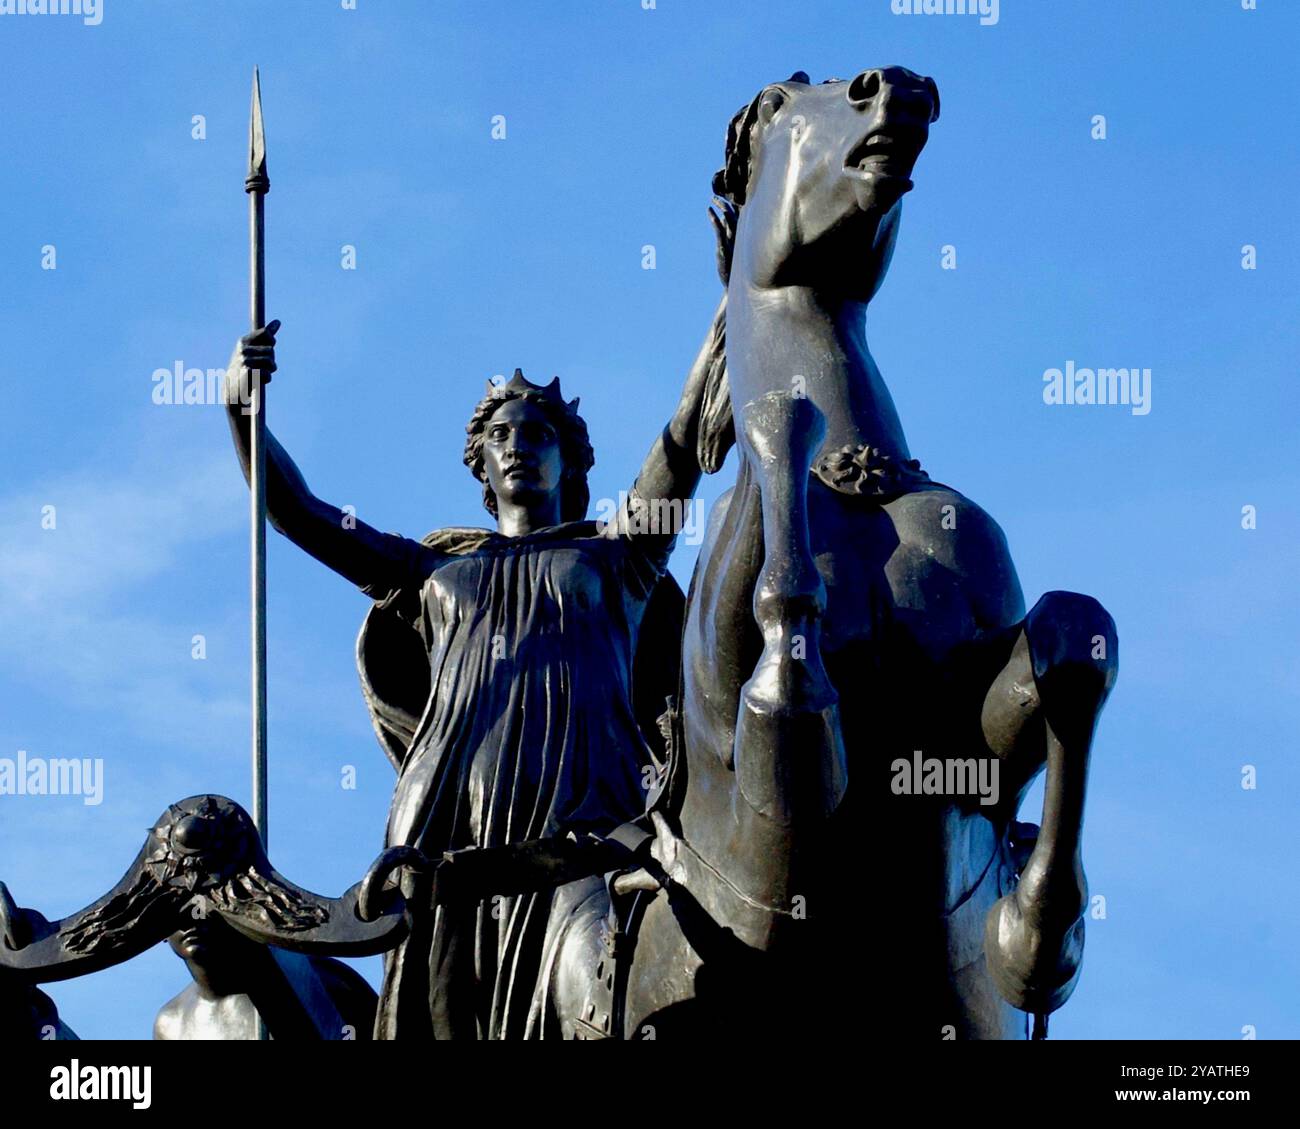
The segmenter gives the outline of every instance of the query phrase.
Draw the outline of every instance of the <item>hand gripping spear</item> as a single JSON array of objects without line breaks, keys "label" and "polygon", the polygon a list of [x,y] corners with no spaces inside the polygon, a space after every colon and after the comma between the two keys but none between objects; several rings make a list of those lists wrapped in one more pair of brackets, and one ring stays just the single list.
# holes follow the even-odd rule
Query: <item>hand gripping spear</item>
[{"label": "hand gripping spear", "polygon": [[[268,838],[267,777],[266,557],[265,406],[260,371],[250,372],[250,397],[252,441],[250,462],[252,630],[252,782],[253,818],[265,850]],[[245,188],[250,204],[250,306],[252,330],[256,331],[265,324],[265,279],[264,198],[270,187],[266,166],[266,155],[258,69],[254,67],[250,124],[250,156]]]}]

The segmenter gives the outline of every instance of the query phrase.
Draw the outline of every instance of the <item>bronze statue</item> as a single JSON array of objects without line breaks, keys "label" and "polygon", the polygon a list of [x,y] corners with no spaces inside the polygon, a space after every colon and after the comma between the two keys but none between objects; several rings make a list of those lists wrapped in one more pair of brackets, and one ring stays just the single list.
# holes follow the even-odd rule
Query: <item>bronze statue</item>
[{"label": "bronze statue", "polygon": [[[1079,973],[1087,892],[1079,851],[1091,733],[1118,667],[1114,622],[1090,597],[1048,592],[1028,615],[1002,531],[973,501],[928,477],[911,455],[890,396],[865,341],[866,308],[887,271],[912,170],[940,108],[935,82],[895,66],[815,85],[802,73],[764,88],[729,124],[724,168],[714,178],[727,300],[725,394],[701,437],[701,453],[733,417],[741,460],[736,484],[715,507],[690,590],[672,776],[657,806],[653,865],[571,891],[569,926],[550,954],[546,1030],[568,1037],[852,1035],[868,1023],[921,1039],[1025,1037],[1027,1012],[1044,1018],[1068,998]],[[1001,778],[999,803],[985,807],[976,795],[896,795],[890,788],[890,765],[914,752],[995,762]],[[1042,832],[1014,822],[1018,802],[1043,766],[1048,770]]]},{"label": "bronze statue", "polygon": [[22,984],[10,984],[0,977],[0,1039],[7,1043],[33,1040],[50,1041],[78,1040],[78,1036],[61,1018],[54,1002],[47,994],[34,986]]},{"label": "bronze statue", "polygon": [[257,1040],[261,1023],[272,1038],[282,1040],[369,1040],[372,1035],[378,997],[357,971],[332,958],[304,955],[255,942],[225,923],[218,915],[202,915],[168,938],[173,952],[184,961],[194,981],[160,1010],[154,1025],[155,1040]]},{"label": "bronze statue", "polygon": [[[314,496],[280,444],[265,434],[266,508],[274,527],[374,600],[357,644],[362,686],[377,733],[398,774],[384,851],[359,884],[333,900],[299,889],[274,871],[248,814],[223,797],[191,797],[165,812],[127,876],[95,905],[59,923],[15,906],[0,884],[0,997],[28,1003],[33,984],[106,968],[185,926],[196,905],[252,943],[310,955],[386,953],[376,1038],[855,1038],[870,1024],[899,1039],[1006,1038],[1040,1037],[1080,976],[1087,890],[1079,849],[1091,738],[1118,669],[1115,624],[1095,599],[1050,591],[1027,613],[1005,538],[992,517],[914,460],[865,334],[867,307],[886,275],[914,166],[940,113],[935,82],[894,66],[813,85],[803,72],[766,87],[730,121],[714,219],[725,294],[675,411],[612,524],[585,521],[592,450],[576,402],[516,375],[474,410],[464,454],[497,529],[442,529],[419,541],[380,532]],[[738,480],[715,507],[686,602],[664,571],[684,504],[735,444]],[[241,390],[270,381],[278,321],[240,339],[228,371],[231,433],[246,473],[265,420],[243,414]],[[964,768],[922,788],[899,786],[899,768],[930,757]],[[1042,828],[1016,821],[1026,790],[1046,770]]]},{"label": "bronze statue", "polygon": [[381,889],[382,860],[375,865],[376,878],[356,884],[338,898],[326,898],[294,885],[271,867],[252,819],[242,807],[225,797],[201,794],[170,805],[150,830],[139,853],[115,887],[89,907],[54,922],[36,910],[17,906],[5,885],[0,882],[0,1022],[23,1024],[56,1015],[49,1000],[33,986],[89,974],[128,960],[168,937],[196,977],[197,993],[184,993],[164,1009],[161,1037],[244,1037],[255,1016],[237,997],[249,997],[278,1038],[364,1038],[359,1028],[373,1014],[374,994],[356,974],[325,955],[364,956],[391,950],[408,930],[411,913],[398,892]]},{"label": "bronze statue", "polygon": [[[557,378],[543,388],[516,373],[510,383],[490,387],[469,423],[465,461],[479,482],[498,529],[444,529],[419,541],[378,531],[314,496],[282,447],[267,434],[267,514],[274,528],[377,601],[361,639],[362,674],[377,727],[399,773],[388,824],[387,845],[437,857],[447,851],[607,833],[642,814],[655,773],[642,709],[634,701],[634,667],[646,647],[675,668],[681,597],[664,571],[677,529],[629,517],[602,528],[587,520],[587,472],[595,460],[576,401],[565,402]],[[550,889],[520,894],[484,890],[482,899],[437,897],[430,913],[416,915],[410,936],[388,958],[376,1032],[379,1038],[523,1036],[549,925]],[[717,333],[711,332],[690,375],[674,417],[651,449],[629,497],[628,510],[668,503],[679,513],[701,477],[695,454],[702,398]],[[270,381],[278,321],[240,340],[228,368],[231,430],[247,473],[251,430],[236,393],[254,370]],[[646,616],[658,592],[658,614]]]}]

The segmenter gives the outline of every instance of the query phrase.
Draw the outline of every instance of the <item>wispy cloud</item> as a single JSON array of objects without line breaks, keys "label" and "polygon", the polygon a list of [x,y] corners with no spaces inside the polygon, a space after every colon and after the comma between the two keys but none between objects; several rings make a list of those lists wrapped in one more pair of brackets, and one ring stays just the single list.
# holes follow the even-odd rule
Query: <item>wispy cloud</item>
[{"label": "wispy cloud", "polygon": [[[245,710],[242,685],[214,695],[210,679],[188,657],[193,610],[173,594],[184,587],[182,567],[215,538],[233,535],[243,514],[230,487],[231,459],[195,461],[191,456],[144,454],[109,472],[86,469],[37,479],[0,500],[0,667],[11,691],[16,683],[51,690],[69,707],[107,708],[142,731],[156,734],[181,719],[197,734],[223,729]],[[225,594],[209,600],[210,609],[229,619],[235,612]]]}]

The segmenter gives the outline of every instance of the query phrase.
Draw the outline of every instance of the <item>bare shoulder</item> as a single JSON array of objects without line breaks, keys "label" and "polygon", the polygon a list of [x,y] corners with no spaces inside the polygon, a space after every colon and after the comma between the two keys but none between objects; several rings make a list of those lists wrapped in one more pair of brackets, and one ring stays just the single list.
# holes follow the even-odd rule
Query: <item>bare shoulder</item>
[{"label": "bare shoulder", "polygon": [[154,1022],[153,1035],[154,1040],[174,1041],[184,1038],[184,1029],[187,998],[193,991],[192,985],[163,1005],[159,1011]]}]

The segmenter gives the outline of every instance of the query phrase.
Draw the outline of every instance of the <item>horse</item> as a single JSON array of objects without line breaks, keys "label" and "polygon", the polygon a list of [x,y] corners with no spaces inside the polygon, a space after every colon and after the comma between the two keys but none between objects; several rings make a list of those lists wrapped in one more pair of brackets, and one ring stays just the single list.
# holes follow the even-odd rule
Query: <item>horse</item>
[{"label": "horse", "polygon": [[[673,738],[670,776],[654,801],[652,865],[565,887],[555,909],[570,920],[547,964],[542,1032],[575,1038],[789,1037],[804,1032],[833,1037],[872,1028],[915,1039],[1018,1039],[1045,1035],[1046,1016],[1067,1001],[1080,975],[1088,891],[1081,858],[1082,818],[1093,732],[1119,668],[1115,622],[1092,597],[1048,591],[1028,613],[1003,531],[979,505],[926,474],[909,450],[894,403],[866,343],[866,312],[888,269],[914,167],[941,109],[935,81],[896,66],[813,84],[804,72],[765,87],[732,120],[714,190],[724,211],[727,320],[723,407],[700,446],[734,434],[738,478],[713,508],[687,599],[679,693],[665,720]],[[1040,772],[1047,772],[1041,827],[1016,821],[1020,801]],[[962,775],[905,772],[914,763],[964,766]],[[977,795],[973,779],[997,782]]]}]

